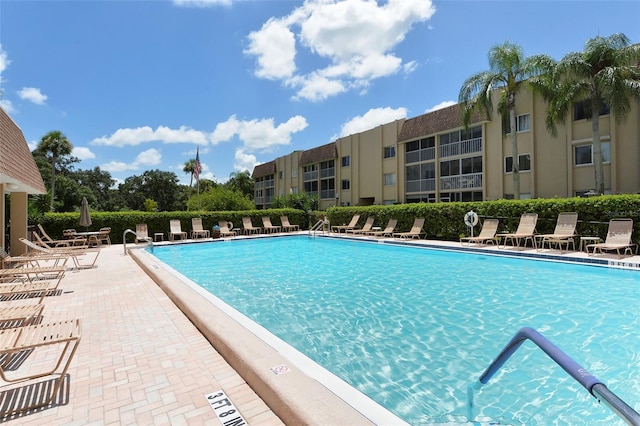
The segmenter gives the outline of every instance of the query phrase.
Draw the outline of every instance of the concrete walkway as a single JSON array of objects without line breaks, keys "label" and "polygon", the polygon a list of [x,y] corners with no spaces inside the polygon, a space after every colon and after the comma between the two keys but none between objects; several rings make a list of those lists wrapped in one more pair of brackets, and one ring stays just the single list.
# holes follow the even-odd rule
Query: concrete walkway
[{"label": "concrete walkway", "polygon": [[[60,285],[61,294],[45,297],[44,323],[80,317],[82,324],[82,340],[69,369],[65,385],[53,405],[1,419],[6,423],[27,425],[222,425],[204,396],[222,388],[249,425],[282,425],[281,421],[217,352],[188,319],[129,256],[125,256],[121,244],[101,249],[95,268],[67,272]],[[50,376],[35,381],[8,386],[0,381],[0,408],[3,412],[19,403],[10,399],[16,392],[36,389],[34,383],[52,382]],[[28,371],[52,359],[50,353],[44,360],[35,353],[29,356],[17,372]],[[37,298],[20,302],[0,302],[0,307],[16,304],[35,303]]]}]

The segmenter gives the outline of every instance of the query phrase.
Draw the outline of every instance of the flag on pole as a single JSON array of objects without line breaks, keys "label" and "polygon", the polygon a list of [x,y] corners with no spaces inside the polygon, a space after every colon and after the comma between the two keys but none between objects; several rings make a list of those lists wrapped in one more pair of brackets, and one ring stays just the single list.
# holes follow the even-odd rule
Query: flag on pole
[{"label": "flag on pole", "polygon": [[193,171],[193,175],[196,181],[199,181],[199,175],[201,171],[201,164],[199,158],[199,148],[198,146],[196,156],[195,163]]}]

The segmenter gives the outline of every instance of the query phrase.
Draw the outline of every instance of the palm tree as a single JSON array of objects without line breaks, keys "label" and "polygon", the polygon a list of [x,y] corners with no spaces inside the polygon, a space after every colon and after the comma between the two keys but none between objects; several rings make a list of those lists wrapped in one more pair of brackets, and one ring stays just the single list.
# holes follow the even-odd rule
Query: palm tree
[{"label": "palm tree", "polygon": [[191,194],[193,179],[193,174],[195,167],[196,160],[195,159],[191,159],[186,162],[185,163],[183,167],[183,172],[191,174],[190,175],[189,196],[190,198]]},{"label": "palm tree", "polygon": [[56,167],[60,157],[72,154],[71,153],[73,148],[72,144],[62,132],[55,130],[57,131],[51,131],[44,135],[41,140],[37,149],[45,154],[50,159],[52,168],[51,184],[50,186],[51,192],[50,211],[54,209],[56,174]]},{"label": "palm tree", "polygon": [[592,123],[592,150],[595,173],[595,190],[600,194],[604,194],[605,185],[599,126],[599,118],[602,107],[608,107],[617,121],[624,119],[630,110],[632,96],[640,97],[640,44],[630,45],[629,39],[623,34],[614,34],[608,37],[598,36],[587,41],[583,52],[567,53],[556,66],[552,78],[535,80],[534,86],[549,102],[546,119],[547,127],[553,135],[557,134],[556,127],[558,123],[564,123],[570,108],[576,104],[583,103],[587,117]]},{"label": "palm tree", "polygon": [[490,69],[471,76],[463,84],[459,93],[459,102],[462,106],[463,121],[466,128],[469,125],[474,111],[484,111],[489,119],[493,110],[492,92],[496,89],[501,88],[498,110],[503,116],[508,114],[512,151],[513,166],[512,170],[514,199],[520,199],[519,158],[518,154],[516,128],[516,95],[526,80],[530,78],[547,72],[554,62],[548,55],[535,55],[525,59],[522,48],[518,45],[507,41],[502,44],[493,46],[490,50],[488,56]]}]

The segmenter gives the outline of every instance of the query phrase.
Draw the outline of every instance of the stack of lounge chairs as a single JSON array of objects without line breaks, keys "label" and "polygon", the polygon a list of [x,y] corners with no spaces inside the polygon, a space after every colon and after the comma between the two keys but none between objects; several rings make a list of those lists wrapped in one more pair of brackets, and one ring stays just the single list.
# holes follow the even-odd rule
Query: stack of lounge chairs
[{"label": "stack of lounge chairs", "polygon": [[[0,376],[2,380],[0,391],[15,395],[9,399],[4,399],[0,414],[5,417],[47,406],[59,398],[63,384],[68,383],[67,372],[77,350],[81,339],[81,319],[48,320],[43,313],[45,309],[44,301],[45,297],[61,294],[59,287],[67,269],[67,260],[78,253],[71,254],[72,248],[68,246],[49,248],[52,252],[39,251],[40,246],[31,243],[26,246],[36,253],[28,252],[21,256],[10,256],[2,249],[2,269],[0,269]],[[46,382],[36,380],[46,378]]]}]

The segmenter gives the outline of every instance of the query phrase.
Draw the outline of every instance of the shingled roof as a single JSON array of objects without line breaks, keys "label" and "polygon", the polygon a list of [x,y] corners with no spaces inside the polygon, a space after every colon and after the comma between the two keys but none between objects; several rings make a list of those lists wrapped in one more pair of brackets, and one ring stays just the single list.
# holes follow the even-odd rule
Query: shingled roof
[{"label": "shingled roof", "polygon": [[307,150],[304,151],[301,155],[299,162],[300,165],[306,165],[316,163],[323,161],[327,161],[338,157],[336,143],[332,141],[331,143]]},{"label": "shingled roof", "polygon": [[257,178],[266,176],[271,175],[276,173],[276,164],[275,160],[268,162],[255,166],[253,171],[252,178]]},{"label": "shingled roof", "polygon": [[0,183],[5,183],[10,184],[6,189],[7,192],[25,192],[29,194],[43,194],[47,192],[40,173],[23,134],[21,130],[2,108],[0,108]]},{"label": "shingled roof", "polygon": [[[398,142],[403,142],[417,139],[418,138],[443,132],[452,129],[458,128],[463,126],[460,104],[456,104],[451,106],[405,120],[403,124],[398,138]],[[485,114],[476,111],[472,116],[471,120],[471,124],[479,123],[486,120]]]}]

